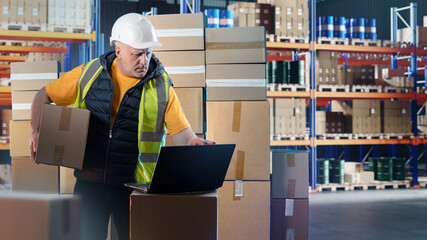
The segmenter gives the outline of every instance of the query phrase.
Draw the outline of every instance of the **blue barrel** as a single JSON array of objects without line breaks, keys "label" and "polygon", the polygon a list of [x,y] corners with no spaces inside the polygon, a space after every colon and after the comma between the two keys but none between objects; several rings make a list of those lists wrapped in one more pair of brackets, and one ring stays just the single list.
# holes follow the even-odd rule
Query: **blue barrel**
[{"label": "blue barrel", "polygon": [[365,32],[366,39],[373,40],[377,40],[376,23],[376,19],[366,19],[365,22]]},{"label": "blue barrel", "polygon": [[352,32],[351,30],[350,19],[346,19],[345,23],[346,29],[345,37],[349,39],[351,39],[351,32]]},{"label": "blue barrel", "polygon": [[[316,37],[320,37],[321,29],[320,21],[320,17],[319,17],[317,18],[316,19]],[[309,20],[309,28],[311,31],[311,23]]]},{"label": "blue barrel", "polygon": [[319,34],[318,36],[323,37],[333,38],[334,34],[334,17],[332,16],[326,16],[328,17],[323,16],[318,18],[318,22]]},{"label": "blue barrel", "polygon": [[205,15],[207,16],[208,20],[208,28],[219,28],[219,20],[220,10],[218,9],[205,9]]},{"label": "blue barrel", "polygon": [[363,18],[353,18],[349,20],[351,21],[350,22],[351,38],[354,39],[365,39],[365,19]]},{"label": "blue barrel", "polygon": [[334,37],[337,38],[345,38],[346,36],[346,21],[345,17],[334,17]]},{"label": "blue barrel", "polygon": [[222,28],[226,28],[233,27],[234,24],[233,19],[233,11],[227,10],[220,10],[219,15],[219,27]]}]

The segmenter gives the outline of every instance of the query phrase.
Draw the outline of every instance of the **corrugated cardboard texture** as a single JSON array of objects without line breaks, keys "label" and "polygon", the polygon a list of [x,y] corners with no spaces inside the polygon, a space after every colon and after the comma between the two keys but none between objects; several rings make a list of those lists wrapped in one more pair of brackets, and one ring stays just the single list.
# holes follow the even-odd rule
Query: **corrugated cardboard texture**
[{"label": "corrugated cardboard texture", "polygon": [[203,88],[174,88],[186,117],[192,129],[195,133],[200,134],[204,133],[204,107]]},{"label": "corrugated cardboard texture", "polygon": [[37,93],[37,91],[13,91],[12,94],[12,119],[15,120],[30,120],[31,106],[32,102],[34,98]]},{"label": "corrugated cardboard texture", "polygon": [[[237,180],[236,173],[240,173],[238,161],[237,152],[241,151],[245,152],[244,159],[243,179],[239,180],[269,180],[269,103],[266,101],[254,101],[252,102],[245,101],[241,102],[207,102],[207,139],[212,140],[219,144],[233,143],[236,144],[236,150],[233,156],[226,176],[226,180]],[[241,104],[241,113],[239,118],[235,113],[239,108],[239,104]],[[239,125],[239,131],[234,131],[236,125]]]},{"label": "corrugated cardboard texture", "polygon": [[43,87],[48,83],[57,79],[58,77],[58,73],[60,70],[60,65],[58,61],[41,61],[37,62],[19,62],[11,63],[11,87],[12,91],[23,90],[37,90],[37,91]]},{"label": "corrugated cardboard texture", "polygon": [[10,154],[12,157],[19,156],[30,156],[29,153],[29,145],[31,133],[30,127],[30,121],[10,121]]},{"label": "corrugated cardboard texture", "polygon": [[235,181],[225,181],[222,187],[218,191],[218,203],[219,239],[224,240],[236,240],[259,239],[270,239],[270,181],[243,181],[243,197],[235,197]]},{"label": "corrugated cardboard texture", "polygon": [[3,240],[14,239],[55,240],[57,239],[66,240],[73,240],[80,239],[81,227],[81,199],[77,197],[69,196],[31,194],[15,193],[0,196],[0,219],[7,219],[7,221],[2,221],[0,228],[1,236]]},{"label": "corrugated cardboard texture", "polygon": [[[308,199],[272,199],[271,238],[273,240],[278,240],[289,239],[295,240],[308,240],[308,219],[309,203]],[[286,206],[287,202],[289,204],[293,204],[293,206]],[[287,215],[285,213],[293,213]]]},{"label": "corrugated cardboard texture", "polygon": [[272,154],[272,198],[308,198],[309,186],[309,177],[308,154],[307,152],[300,152],[281,150],[275,150]]},{"label": "corrugated cardboard texture", "polygon": [[144,194],[136,192],[132,193],[131,197],[130,218],[130,228],[131,240],[159,240],[182,239],[199,239],[214,240],[218,239],[217,232],[217,224],[218,220],[217,216],[218,204],[217,191],[209,193],[201,194]]},{"label": "corrugated cardboard texture", "polygon": [[87,132],[89,125],[90,111],[83,109],[77,109],[44,104],[43,108],[37,153],[36,162],[60,166],[63,166],[80,169],[82,169],[87,137]]},{"label": "corrugated cardboard texture", "polygon": [[206,72],[205,65],[205,51],[169,51],[167,52],[156,52],[155,54],[158,59],[162,62],[164,66],[166,71],[171,79],[175,87],[205,87],[206,85],[205,76]]},{"label": "corrugated cardboard texture", "polygon": [[59,185],[59,172],[58,167],[54,166],[49,166],[45,165],[37,164],[31,161],[29,157],[12,157],[12,191],[21,191],[43,193],[58,193]]},{"label": "corrugated cardboard texture", "polygon": [[157,32],[161,31],[170,30],[173,32],[182,32],[181,29],[197,29],[202,31],[202,36],[179,36],[163,37],[158,35],[158,40],[161,42],[162,46],[153,48],[155,52],[156,51],[184,50],[204,50],[205,46],[204,39],[204,29],[207,25],[207,20],[206,16],[202,13],[197,13],[193,14],[176,14],[154,15],[146,16],[149,18]]},{"label": "corrugated cardboard texture", "polygon": [[[266,100],[266,85],[265,64],[220,64],[216,65],[207,65],[206,68],[207,94],[207,101],[241,101],[250,100],[259,101]],[[260,82],[263,85],[259,85]]]},{"label": "corrugated cardboard texture", "polygon": [[266,61],[265,32],[264,27],[236,27],[232,28],[210,28],[206,29],[206,63],[209,64],[234,63],[265,63]]}]

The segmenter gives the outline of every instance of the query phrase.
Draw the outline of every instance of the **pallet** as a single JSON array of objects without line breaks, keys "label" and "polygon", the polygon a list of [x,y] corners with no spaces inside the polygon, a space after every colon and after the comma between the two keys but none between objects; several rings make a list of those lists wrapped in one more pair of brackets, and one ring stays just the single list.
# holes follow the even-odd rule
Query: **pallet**
[{"label": "pallet", "polygon": [[350,86],[348,85],[331,85],[322,84],[318,85],[318,91],[321,92],[350,92]]},{"label": "pallet", "polygon": [[384,133],[383,136],[384,134],[384,139],[402,139],[406,138],[413,139],[413,133]]},{"label": "pallet", "polygon": [[40,31],[45,32],[46,30],[46,24],[41,24],[23,23],[16,23],[2,22],[0,28],[4,30],[11,30],[30,31]]},{"label": "pallet", "polygon": [[399,43],[388,40],[382,40],[382,46],[384,47],[399,48],[400,48],[400,44]]},{"label": "pallet", "polygon": [[347,38],[334,38],[320,37],[318,38],[317,39],[317,43],[320,44],[340,45],[349,45],[349,39]]},{"label": "pallet", "polygon": [[427,90],[426,87],[417,87],[417,93],[422,94],[427,94]]},{"label": "pallet", "polygon": [[352,139],[352,134],[345,133],[341,134],[338,134],[328,133],[326,134],[318,134],[317,137],[320,140],[333,140],[348,139]]},{"label": "pallet", "polygon": [[331,183],[329,184],[318,184],[316,185],[316,189],[318,192],[327,191],[335,192],[339,190],[344,191],[349,191],[350,189],[350,184],[346,183],[342,184]]},{"label": "pallet", "polygon": [[310,88],[306,85],[292,84],[277,84],[277,91],[288,91],[299,92],[297,91],[304,92],[308,92]]},{"label": "pallet", "polygon": [[396,87],[389,86],[385,86],[384,88],[384,92],[387,93],[412,93],[412,88]]},{"label": "pallet", "polygon": [[384,135],[382,134],[353,134],[353,139],[384,139]]},{"label": "pallet", "polygon": [[288,140],[292,141],[297,140],[309,140],[309,136],[308,134],[302,135],[289,135],[277,134],[273,134],[272,136],[272,140]]},{"label": "pallet", "polygon": [[304,37],[288,36],[276,36],[276,41],[279,42],[296,43],[309,43],[309,41],[308,37]]},{"label": "pallet", "polygon": [[351,191],[358,190],[365,190],[363,191],[370,190],[379,190],[383,189],[381,185],[377,183],[373,182],[369,182],[371,183],[355,183],[350,185],[350,189]]},{"label": "pallet", "polygon": [[274,42],[275,40],[275,35],[273,34],[266,34],[266,41],[269,42]]},{"label": "pallet", "polygon": [[78,27],[66,26],[48,25],[47,27],[47,31],[52,32],[58,32],[75,33],[84,33],[88,34],[91,33],[91,27]]},{"label": "pallet", "polygon": [[375,181],[375,183],[379,185],[379,189],[393,189],[406,188],[410,188],[411,185],[409,180],[406,180],[402,181]]},{"label": "pallet", "polygon": [[267,84],[267,91],[277,91],[277,84],[274,84],[271,83]]},{"label": "pallet", "polygon": [[381,47],[381,40],[375,40],[359,39],[351,39],[350,45],[357,46],[370,46]]},{"label": "pallet", "polygon": [[382,86],[370,85],[353,85],[351,88],[353,93],[354,92],[365,92],[370,93],[368,92],[381,93],[382,91]]}]

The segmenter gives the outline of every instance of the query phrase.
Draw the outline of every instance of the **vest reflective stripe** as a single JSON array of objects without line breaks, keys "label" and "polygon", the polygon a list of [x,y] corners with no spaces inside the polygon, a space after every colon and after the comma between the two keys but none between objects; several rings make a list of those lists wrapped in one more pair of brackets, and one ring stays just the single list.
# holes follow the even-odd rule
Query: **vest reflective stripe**
[{"label": "vest reflective stripe", "polygon": [[85,97],[91,86],[94,80],[98,77],[101,72],[103,68],[101,64],[99,59],[98,58],[93,60],[86,64],[79,79],[78,86],[78,92],[75,104],[74,103],[74,108],[80,108],[87,109],[85,103]]},{"label": "vest reflective stripe", "polygon": [[[163,74],[144,83],[139,109],[138,118],[138,143],[139,153],[138,162],[135,171],[135,180],[138,182],[151,182],[160,150],[164,143],[166,135],[166,128],[164,122],[164,116],[169,98],[169,77],[164,71]],[[82,108],[86,109],[85,98],[92,84],[96,80],[103,69],[99,59],[95,59],[86,64],[79,79],[77,99],[74,105],[75,108]]]}]

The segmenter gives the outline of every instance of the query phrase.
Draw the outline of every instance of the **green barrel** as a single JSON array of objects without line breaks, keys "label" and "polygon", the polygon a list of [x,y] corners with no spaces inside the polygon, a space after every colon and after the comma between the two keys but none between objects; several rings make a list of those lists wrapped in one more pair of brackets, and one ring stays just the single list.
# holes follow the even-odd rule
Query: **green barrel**
[{"label": "green barrel", "polygon": [[380,158],[374,157],[370,157],[368,158],[369,164],[369,171],[373,171],[374,173],[374,179],[377,180],[378,180],[377,172],[378,172],[377,166],[378,162],[378,159]]},{"label": "green barrel", "polygon": [[317,182],[320,184],[329,184],[329,160],[325,159],[318,159],[317,162]]},{"label": "green barrel", "polygon": [[406,159],[404,158],[394,158],[392,159],[393,163],[393,180],[396,180],[401,181],[405,180],[405,169]]},{"label": "green barrel", "polygon": [[305,62],[303,61],[299,61],[299,72],[298,76],[299,82],[300,85],[304,85],[305,83]]},{"label": "green barrel", "polygon": [[267,62],[266,67],[266,74],[267,82],[270,84],[275,82],[273,82],[272,73],[272,62]]},{"label": "green barrel", "polygon": [[289,72],[289,83],[292,84],[299,84],[299,61],[293,61],[289,62],[290,67]]},{"label": "green barrel", "polygon": [[381,181],[392,181],[393,179],[393,163],[392,158],[388,157],[380,157],[378,160],[377,168],[378,172],[378,180]]},{"label": "green barrel", "polygon": [[330,165],[329,172],[330,182],[333,183],[337,183],[341,184],[344,183],[344,160],[340,160],[330,159],[329,164]]},{"label": "green barrel", "polygon": [[273,61],[272,64],[272,83],[276,83],[278,84],[283,83],[283,61]]},{"label": "green barrel", "polygon": [[290,65],[288,61],[283,61],[283,81],[282,83],[287,84],[291,83],[289,81],[289,71]]}]

